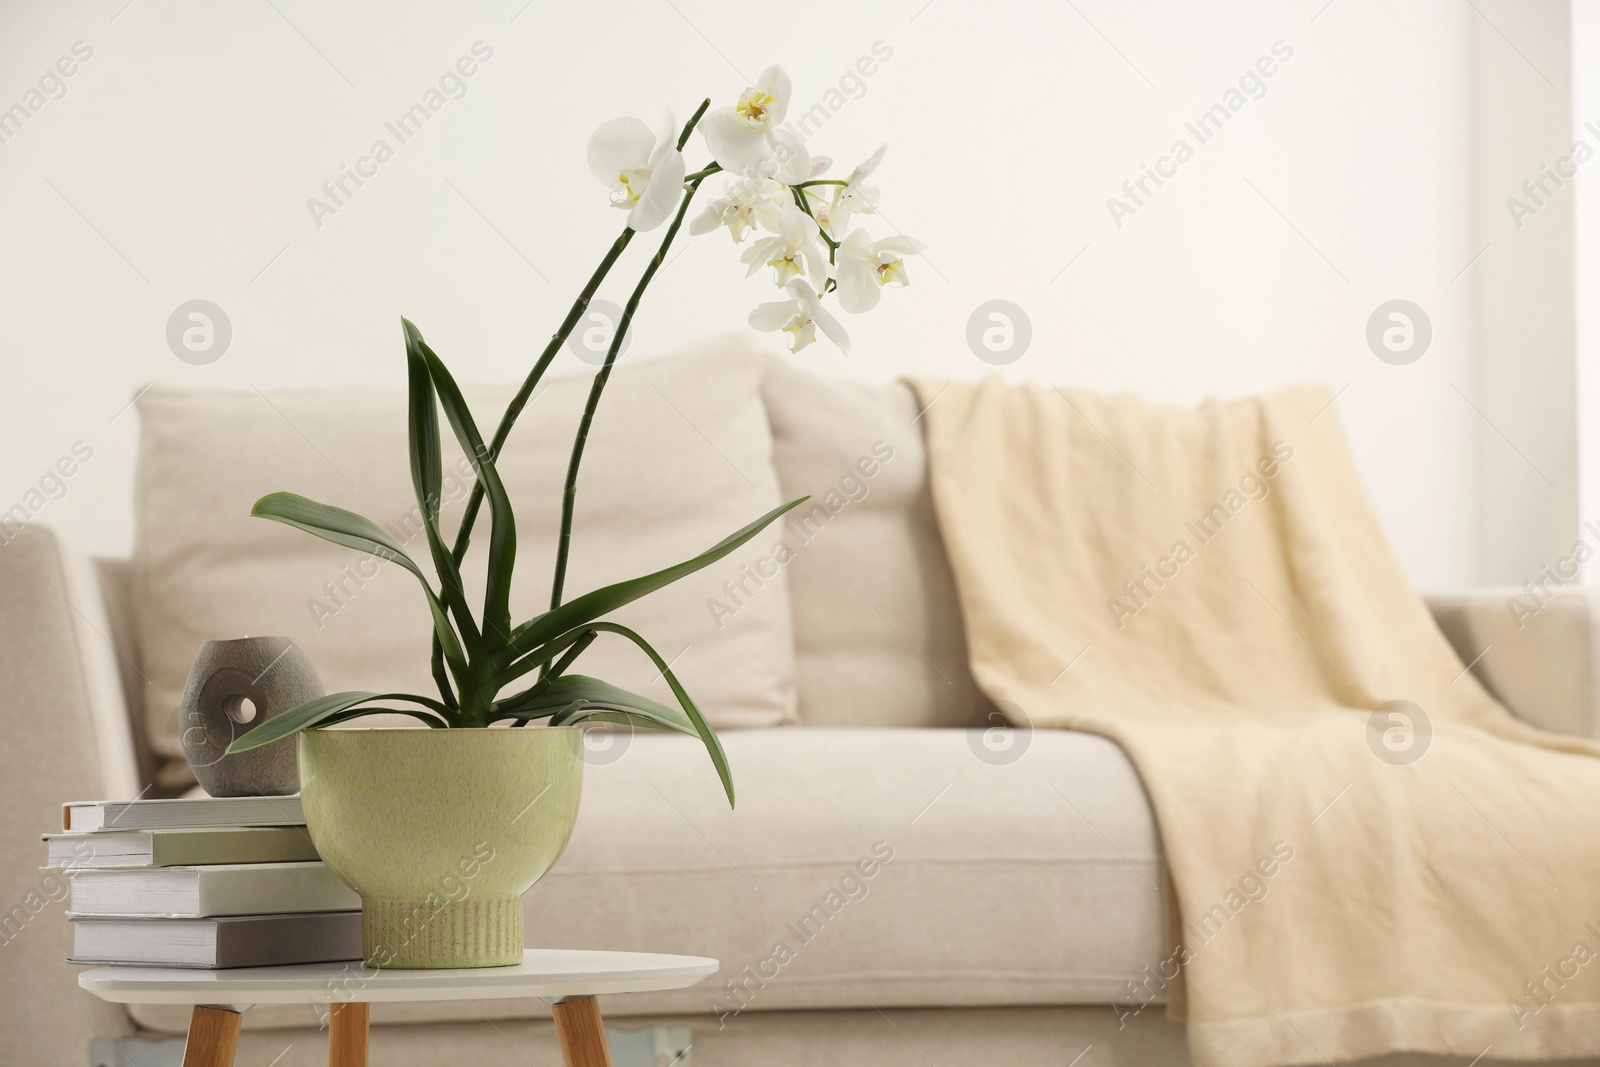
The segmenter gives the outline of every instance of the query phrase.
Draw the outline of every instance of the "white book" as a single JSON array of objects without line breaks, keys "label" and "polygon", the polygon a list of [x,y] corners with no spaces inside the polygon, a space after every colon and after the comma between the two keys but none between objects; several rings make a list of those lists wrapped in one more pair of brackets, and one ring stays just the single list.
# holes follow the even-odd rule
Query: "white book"
[{"label": "white book", "polygon": [[320,861],[152,868],[79,868],[70,874],[69,918],[104,917],[149,917],[186,918],[336,911],[360,909],[360,898]]},{"label": "white book", "polygon": [[246,826],[283,826],[304,825],[305,821],[299,795],[218,798],[202,797],[155,800],[69,802],[63,806],[63,830],[69,832],[93,832],[109,830],[168,829]]}]

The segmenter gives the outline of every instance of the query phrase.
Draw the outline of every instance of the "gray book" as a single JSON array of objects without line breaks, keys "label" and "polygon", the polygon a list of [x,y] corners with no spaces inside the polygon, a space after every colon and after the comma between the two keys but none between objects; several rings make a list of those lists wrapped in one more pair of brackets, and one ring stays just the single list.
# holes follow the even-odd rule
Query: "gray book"
[{"label": "gray book", "polygon": [[117,964],[212,969],[318,963],[361,959],[362,955],[361,915],[359,911],[302,914],[175,919],[147,918],[74,920],[73,964]]}]

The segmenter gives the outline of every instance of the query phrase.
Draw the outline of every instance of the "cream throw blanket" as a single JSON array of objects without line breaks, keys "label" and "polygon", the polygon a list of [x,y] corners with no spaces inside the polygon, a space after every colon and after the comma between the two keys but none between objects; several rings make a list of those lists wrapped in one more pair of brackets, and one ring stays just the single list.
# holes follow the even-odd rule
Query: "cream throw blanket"
[{"label": "cream throw blanket", "polygon": [[[1600,763],[1597,745],[1536,730],[1511,717],[1465,670],[1408,584],[1369,509],[1325,389],[1299,386],[1251,400],[1181,410],[1043,385],[1009,387],[994,379],[978,384],[913,381],[924,407],[935,503],[955,572],[976,680],[990,698],[1015,704],[1034,726],[1078,729],[1114,738],[1133,759],[1154,804],[1169,870],[1169,957],[1145,972],[1137,998],[1167,989],[1173,1014],[1186,1019],[1195,1067],[1325,1063],[1412,1049],[1492,1060],[1600,1055]],[[1040,817],[1080,818],[1064,808]]]}]

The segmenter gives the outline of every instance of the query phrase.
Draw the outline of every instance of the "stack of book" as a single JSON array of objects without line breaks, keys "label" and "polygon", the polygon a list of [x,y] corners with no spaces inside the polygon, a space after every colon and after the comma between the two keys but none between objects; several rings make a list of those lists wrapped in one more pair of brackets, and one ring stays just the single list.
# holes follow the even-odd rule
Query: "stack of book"
[{"label": "stack of book", "polygon": [[361,957],[360,898],[320,861],[306,831],[298,796],[73,802],[64,806],[63,833],[44,835],[49,850],[48,866],[68,873],[75,963],[189,967],[213,969],[354,960]]}]

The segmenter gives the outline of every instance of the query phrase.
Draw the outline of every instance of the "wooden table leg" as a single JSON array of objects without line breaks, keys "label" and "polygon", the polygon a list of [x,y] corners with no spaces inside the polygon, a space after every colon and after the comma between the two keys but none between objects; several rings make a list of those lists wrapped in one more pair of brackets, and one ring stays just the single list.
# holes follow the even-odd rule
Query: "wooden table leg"
[{"label": "wooden table leg", "polygon": [[613,1067],[597,1000],[590,996],[565,1000],[552,1005],[552,1010],[558,1035],[567,1067]]},{"label": "wooden table leg", "polygon": [[181,1067],[232,1067],[237,1049],[241,1022],[240,1013],[225,1008],[206,1006],[194,1006],[192,1013]]},{"label": "wooden table leg", "polygon": [[370,1007],[367,1003],[341,1002],[330,1005],[329,1022],[329,1067],[368,1067],[368,1034]]}]

